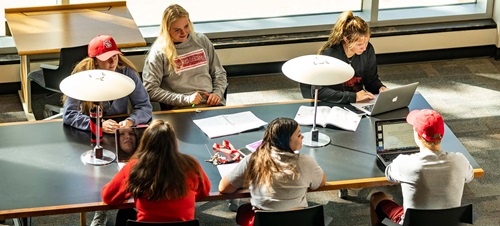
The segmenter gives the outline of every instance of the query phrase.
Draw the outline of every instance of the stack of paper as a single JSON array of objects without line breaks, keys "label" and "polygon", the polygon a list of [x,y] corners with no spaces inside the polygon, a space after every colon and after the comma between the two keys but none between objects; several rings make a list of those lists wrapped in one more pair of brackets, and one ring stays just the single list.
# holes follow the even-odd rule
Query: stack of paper
[{"label": "stack of paper", "polygon": [[245,112],[215,116],[202,119],[192,120],[208,137],[212,138],[235,134],[254,129],[256,129],[267,124],[268,123],[260,119],[251,112],[246,110]]},{"label": "stack of paper", "polygon": [[[325,127],[329,124],[346,130],[352,131],[356,130],[361,120],[362,116],[350,111],[341,108],[336,106],[332,107],[324,106],[317,106],[317,112],[316,125],[320,125]],[[314,117],[314,107],[308,106],[300,106],[300,107],[294,119],[301,125],[313,125]]]}]

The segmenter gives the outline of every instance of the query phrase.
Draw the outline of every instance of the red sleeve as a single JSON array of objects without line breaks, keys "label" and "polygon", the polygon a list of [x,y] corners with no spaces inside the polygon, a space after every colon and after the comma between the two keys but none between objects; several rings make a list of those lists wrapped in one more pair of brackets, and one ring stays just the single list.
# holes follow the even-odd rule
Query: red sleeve
[{"label": "red sleeve", "polygon": [[101,194],[103,202],[110,205],[117,205],[122,203],[131,197],[126,191],[128,177],[130,174],[130,168],[134,165],[136,161],[132,161],[127,164],[115,175],[111,181],[102,188],[102,194]]},{"label": "red sleeve", "polygon": [[196,199],[198,200],[200,198],[208,196],[211,188],[211,184],[209,179],[208,177],[199,163],[198,164],[200,173],[202,177],[202,179],[199,183],[198,192],[197,190]]}]

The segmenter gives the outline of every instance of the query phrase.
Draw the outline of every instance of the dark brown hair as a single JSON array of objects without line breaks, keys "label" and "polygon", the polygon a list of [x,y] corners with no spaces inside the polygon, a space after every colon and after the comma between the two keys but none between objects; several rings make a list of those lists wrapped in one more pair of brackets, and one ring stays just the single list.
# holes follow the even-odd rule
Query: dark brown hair
[{"label": "dark brown hair", "polygon": [[137,162],[132,168],[129,177],[127,190],[134,197],[141,198],[145,198],[149,200],[173,200],[181,198],[187,195],[188,190],[187,181],[188,175],[192,173],[198,176],[202,182],[202,178],[199,163],[192,157],[179,152],[175,133],[172,126],[168,123],[162,120],[154,120],[149,127],[145,130],[140,142],[139,146],[132,158],[138,158]]},{"label": "dark brown hair", "polygon": [[274,160],[271,155],[271,150],[294,153],[293,152],[290,147],[290,139],[298,127],[298,123],[294,120],[289,118],[278,118],[270,122],[266,129],[262,143],[258,148],[251,156],[245,172],[245,186],[249,186],[250,184],[257,185],[271,185],[272,183],[273,174],[282,172],[281,168]]}]

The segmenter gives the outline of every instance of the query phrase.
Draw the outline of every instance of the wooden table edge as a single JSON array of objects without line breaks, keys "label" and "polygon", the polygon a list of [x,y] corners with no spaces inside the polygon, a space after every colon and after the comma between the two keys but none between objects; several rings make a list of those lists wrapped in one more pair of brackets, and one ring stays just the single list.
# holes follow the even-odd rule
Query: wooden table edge
[{"label": "wooden table edge", "polygon": [[[108,205],[103,202],[97,202],[77,204],[30,208],[25,208],[9,210],[0,210],[0,219],[4,219],[19,218],[63,214],[87,212],[101,210],[106,210],[130,208],[134,207],[133,199],[116,206]],[[355,188],[361,188],[397,185],[398,183],[387,181],[386,177],[377,177],[373,178],[367,178],[347,180],[326,182],[326,185],[315,190],[308,190],[308,192],[314,192],[335,190]],[[230,194],[224,194],[217,192],[210,192],[209,196],[196,200],[197,202],[216,201],[241,198],[246,198],[250,197],[249,189],[242,189]],[[477,178],[484,176],[484,171],[481,167],[474,170],[474,177]]]}]

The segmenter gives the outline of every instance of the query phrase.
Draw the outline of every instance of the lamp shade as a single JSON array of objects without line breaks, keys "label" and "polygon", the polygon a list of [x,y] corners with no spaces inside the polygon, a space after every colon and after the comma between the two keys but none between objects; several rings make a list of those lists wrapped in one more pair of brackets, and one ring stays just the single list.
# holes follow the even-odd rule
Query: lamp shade
[{"label": "lamp shade", "polygon": [[354,76],[354,69],[348,64],[340,60],[333,57],[322,55],[305,55],[288,60],[282,67],[282,71],[289,79],[302,83],[312,85],[330,85],[339,84],[349,80]]},{"label": "lamp shade", "polygon": [[135,89],[135,84],[132,79],[120,73],[107,70],[89,70],[85,71],[79,72],[65,78],[60,84],[60,90],[66,95],[72,98],[84,101],[98,102],[118,99],[128,95]]}]

